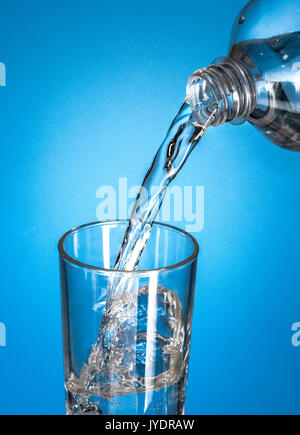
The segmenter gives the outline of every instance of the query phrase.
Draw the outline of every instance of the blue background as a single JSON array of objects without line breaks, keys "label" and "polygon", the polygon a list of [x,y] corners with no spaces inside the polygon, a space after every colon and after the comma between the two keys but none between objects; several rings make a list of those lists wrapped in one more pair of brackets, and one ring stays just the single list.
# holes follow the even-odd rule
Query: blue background
[{"label": "blue background", "polygon": [[[45,414],[64,413],[59,277],[56,245],[60,236],[71,227],[94,220],[98,203],[95,192],[100,185],[118,186],[118,177],[127,177],[129,186],[139,184],[184,96],[187,78],[195,69],[207,65],[216,57],[227,53],[232,22],[244,4],[243,0],[186,3],[176,0],[141,2],[136,1],[64,0],[1,0],[0,35],[0,60],[7,66],[7,87],[0,90],[1,160],[1,270],[0,321],[7,325],[7,347],[0,347],[0,413]],[[179,185],[205,185],[205,228],[197,237],[201,247],[199,266],[187,408],[189,414],[216,413],[300,413],[299,379],[300,349],[291,345],[291,325],[300,319],[299,265],[299,209],[300,156],[280,149],[266,141],[250,125],[226,126],[210,130],[177,179]]]}]

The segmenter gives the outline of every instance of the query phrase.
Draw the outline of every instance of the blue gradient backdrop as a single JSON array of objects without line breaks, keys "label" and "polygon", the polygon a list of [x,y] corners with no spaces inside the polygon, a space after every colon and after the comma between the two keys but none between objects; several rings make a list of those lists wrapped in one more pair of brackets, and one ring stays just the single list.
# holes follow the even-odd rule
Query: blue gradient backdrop
[{"label": "blue gradient backdrop", "polygon": [[[64,401],[59,282],[56,244],[60,236],[71,227],[94,220],[97,206],[96,190],[101,185],[117,186],[119,177],[128,177],[129,185],[138,185],[185,94],[186,79],[196,68],[207,65],[216,57],[227,53],[231,24],[245,2],[241,0],[187,3],[176,0],[141,2],[86,0],[1,0],[0,33],[0,60],[7,66],[7,87],[0,89],[1,159],[1,270],[0,321],[7,325],[7,347],[0,347],[0,414],[64,414]],[[219,413],[300,413],[299,349],[291,345],[291,325],[300,320],[299,263],[299,209],[300,156],[280,149],[269,143],[247,124],[239,127],[227,125],[210,131],[177,179],[177,185],[205,185],[205,229],[196,235],[201,247],[199,266],[187,408],[187,414]]]}]

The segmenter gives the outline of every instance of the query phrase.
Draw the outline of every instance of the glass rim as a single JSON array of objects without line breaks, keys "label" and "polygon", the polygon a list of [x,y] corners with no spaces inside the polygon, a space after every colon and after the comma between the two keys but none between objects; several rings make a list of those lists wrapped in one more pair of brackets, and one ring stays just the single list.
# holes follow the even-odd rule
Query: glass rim
[{"label": "glass rim", "polygon": [[170,230],[175,231],[183,236],[187,237],[192,243],[194,248],[192,254],[188,257],[180,262],[164,267],[155,269],[143,270],[131,270],[133,271],[124,270],[108,269],[90,265],[79,261],[67,254],[64,248],[64,242],[72,233],[89,227],[100,226],[107,224],[117,224],[129,222],[129,219],[117,219],[115,220],[97,221],[81,225],[74,228],[65,233],[60,239],[58,245],[58,250],[61,257],[74,265],[87,269],[107,274],[113,274],[118,275],[122,274],[133,275],[140,275],[153,273],[157,273],[174,269],[181,267],[191,262],[198,257],[199,251],[199,245],[196,239],[189,233],[184,230],[168,224],[158,222],[154,222],[154,226],[164,227]]}]

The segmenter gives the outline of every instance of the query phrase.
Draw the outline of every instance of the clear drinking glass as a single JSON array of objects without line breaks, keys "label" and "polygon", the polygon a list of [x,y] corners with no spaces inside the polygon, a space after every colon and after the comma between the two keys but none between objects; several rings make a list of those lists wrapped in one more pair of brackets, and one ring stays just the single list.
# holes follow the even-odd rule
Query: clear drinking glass
[{"label": "clear drinking glass", "polygon": [[124,221],[91,223],[72,230],[63,236],[59,243],[63,318],[66,406],[68,415],[182,415],[184,411],[190,348],[193,307],[198,249],[198,244],[192,236],[181,230],[164,224],[155,223],[137,271],[117,271],[113,268],[128,222]]}]

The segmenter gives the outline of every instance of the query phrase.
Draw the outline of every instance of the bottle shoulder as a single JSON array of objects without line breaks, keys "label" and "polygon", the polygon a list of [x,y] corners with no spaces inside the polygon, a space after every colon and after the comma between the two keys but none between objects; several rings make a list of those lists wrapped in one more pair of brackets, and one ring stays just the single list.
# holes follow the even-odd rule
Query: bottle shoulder
[{"label": "bottle shoulder", "polygon": [[231,41],[231,47],[240,42],[255,39],[267,39],[273,37],[300,31],[300,4],[299,0],[271,0],[252,0],[244,7],[238,15],[233,25]]},{"label": "bottle shoulder", "polygon": [[285,148],[291,149],[295,151],[300,151],[300,32],[296,32],[266,39],[256,39],[240,42],[232,46],[230,53],[230,57],[236,61],[241,62],[246,66],[254,78],[256,94],[256,103],[255,108],[248,120],[258,128],[273,142]]}]

